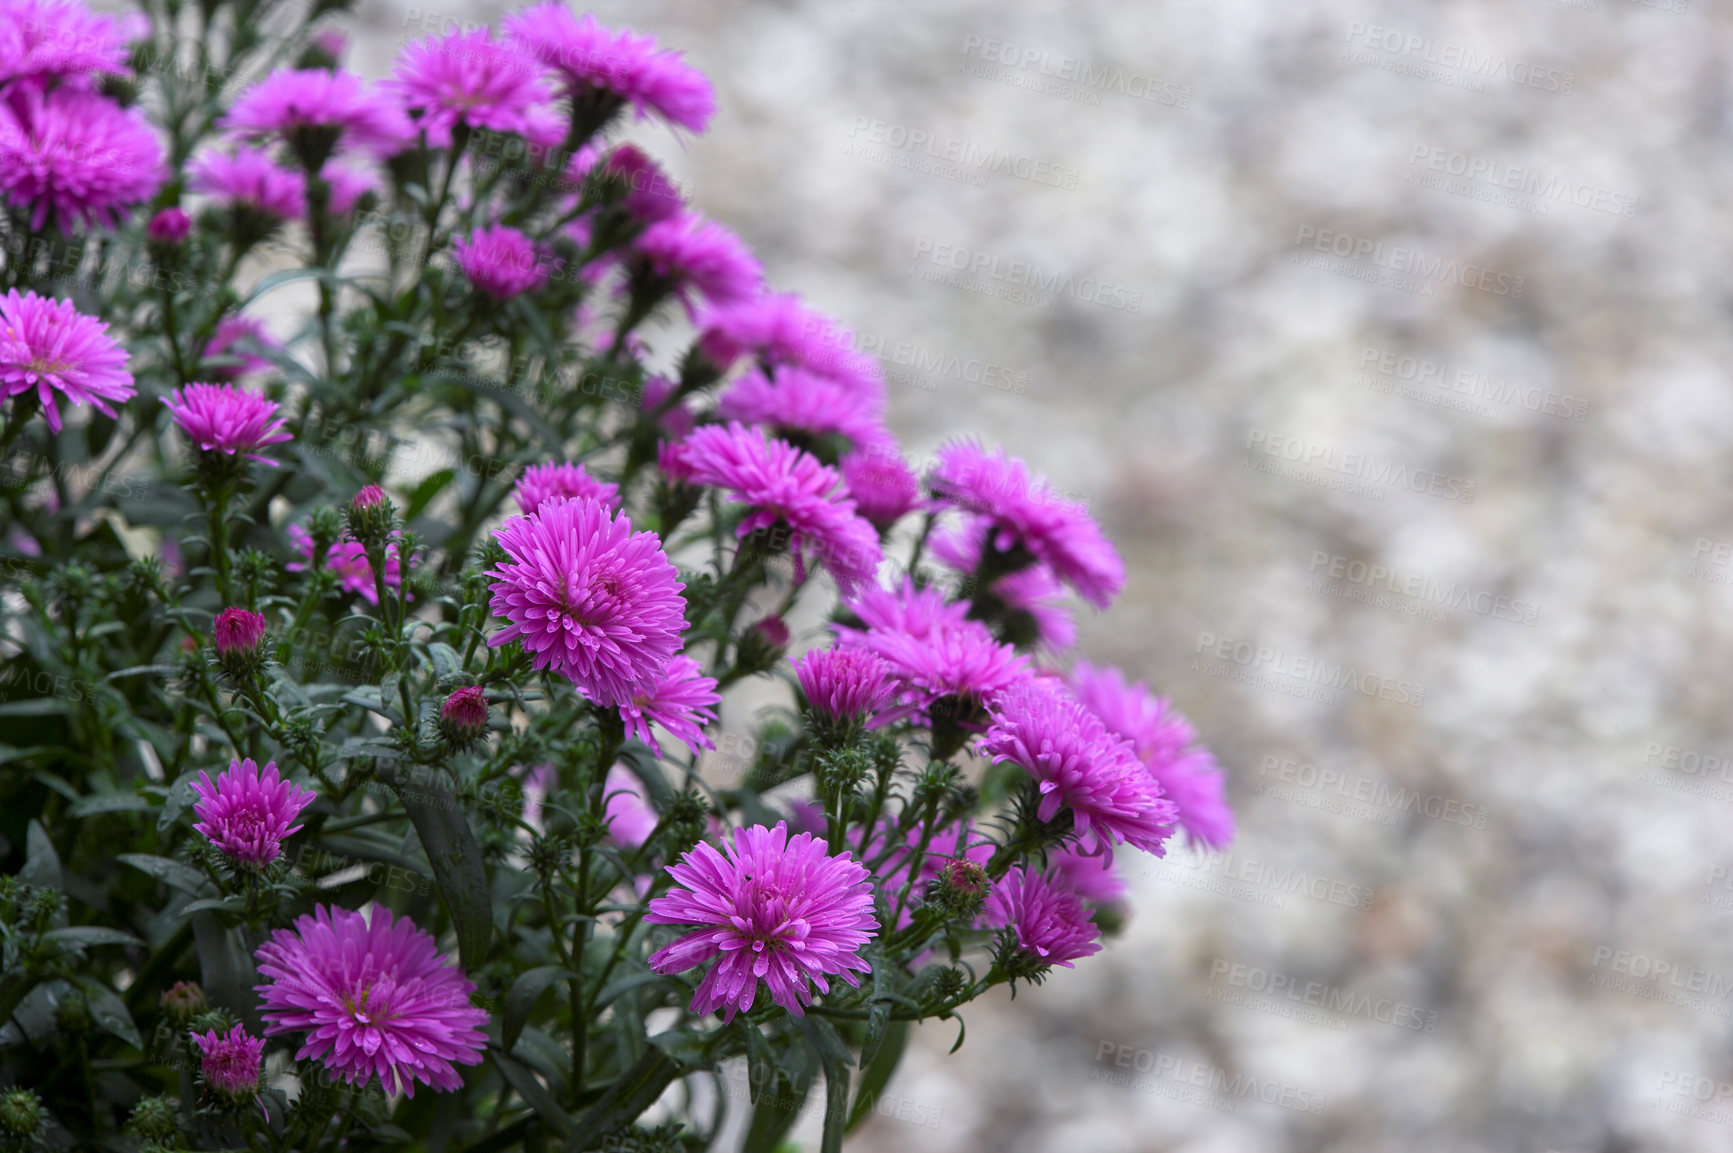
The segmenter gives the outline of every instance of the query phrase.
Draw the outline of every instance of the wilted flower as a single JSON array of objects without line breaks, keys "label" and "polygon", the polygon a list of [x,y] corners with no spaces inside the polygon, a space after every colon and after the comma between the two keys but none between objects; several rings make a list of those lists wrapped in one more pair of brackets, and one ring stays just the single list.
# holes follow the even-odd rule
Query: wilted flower
[{"label": "wilted flower", "polygon": [[385,1093],[413,1096],[417,1082],[445,1092],[460,1089],[463,1080],[454,1065],[478,1065],[486,1039],[479,1030],[490,1018],[468,1001],[475,987],[462,970],[439,953],[434,938],[406,918],[395,921],[391,910],[375,904],[369,915],[324,905],[297,919],[293,929],[279,929],[256,951],[260,974],[267,982],[254,988],[261,996],[267,1036],[298,1031],[308,1034],[295,1059],[318,1059],[335,1074],[358,1088],[376,1076]]},{"label": "wilted flower", "polygon": [[279,777],[276,765],[268,762],[262,772],[253,759],[236,760],[213,782],[205,771],[192,786],[198,798],[193,810],[200,819],[194,827],[239,867],[257,870],[279,857],[282,841],[303,827],[293,823],[302,811],[317,795]]},{"label": "wilted flower", "polygon": [[126,369],[127,355],[108,333],[108,324],[78,312],[71,302],[13,290],[0,300],[0,388],[7,397],[35,392],[51,431],[58,433],[63,427],[56,403],[56,393],[76,405],[89,404],[111,417],[116,415],[109,402],[123,402],[134,395],[134,378]]},{"label": "wilted flower", "polygon": [[812,1000],[811,985],[828,994],[828,975],[839,975],[852,986],[860,984],[854,973],[871,971],[858,952],[877,932],[869,874],[850,854],[828,855],[823,842],[804,832],[789,839],[786,823],[737,829],[721,851],[702,841],[666,870],[679,887],[650,902],[647,923],[702,926],[650,956],[650,967],[661,973],[680,973],[715,958],[717,962],[698,985],[689,1010],[702,1015],[722,1008],[725,1021],[751,1008],[762,980],[774,1002],[798,1017]]}]

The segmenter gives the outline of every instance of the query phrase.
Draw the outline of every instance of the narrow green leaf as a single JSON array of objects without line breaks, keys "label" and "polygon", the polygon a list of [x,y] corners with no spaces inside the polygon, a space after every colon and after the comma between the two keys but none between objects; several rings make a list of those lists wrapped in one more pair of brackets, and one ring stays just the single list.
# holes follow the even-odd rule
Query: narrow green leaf
[{"label": "narrow green leaf", "polygon": [[73,926],[49,931],[43,935],[45,940],[70,947],[84,947],[106,945],[127,945],[143,947],[144,942],[130,933],[102,926]]},{"label": "narrow green leaf", "polygon": [[869,1058],[863,1049],[862,1060],[863,1068],[854,1103],[845,1132],[852,1131],[870,1114],[878,1098],[886,1087],[899,1064],[906,1046],[909,1030],[909,1021],[890,1021],[877,1051]]},{"label": "narrow green leaf", "polygon": [[187,864],[167,858],[144,854],[129,853],[118,855],[116,859],[150,875],[159,881],[190,896],[199,897],[212,891],[212,886],[204,874]]},{"label": "narrow green leaf", "polygon": [[527,970],[515,979],[506,997],[502,1026],[502,1042],[508,1052],[514,1047],[536,1001],[549,985],[557,981],[579,979],[581,975],[559,966],[541,966]]},{"label": "narrow green leaf", "polygon": [[580,1117],[565,1147],[568,1153],[574,1153],[591,1148],[599,1138],[628,1126],[656,1101],[671,1083],[689,1070],[656,1044],[658,1038],[652,1037],[651,1045],[636,1063],[619,1076],[596,1103]]},{"label": "narrow green leaf", "polygon": [[62,886],[61,865],[52,841],[39,821],[32,819],[27,828],[27,861],[19,875],[21,880],[32,885],[57,888]]},{"label": "narrow green leaf", "polygon": [[178,776],[168,790],[157,826],[159,832],[165,832],[171,828],[184,812],[194,804],[196,795],[193,788],[193,783],[199,776],[198,770],[187,770]]},{"label": "narrow green leaf", "polygon": [[554,1099],[532,1072],[495,1046],[490,1045],[487,1053],[504,1078],[543,1119],[563,1138],[570,1136],[574,1128],[573,1118]]},{"label": "narrow green leaf", "polygon": [[148,798],[135,793],[113,792],[84,797],[67,811],[74,819],[115,812],[150,812],[154,810]]},{"label": "narrow green leaf", "polygon": [[407,782],[393,772],[390,781],[415,827],[456,930],[461,963],[466,970],[475,971],[485,962],[493,932],[492,905],[480,848],[467,817],[439,774],[429,773]]},{"label": "narrow green leaf", "polygon": [[821,1153],[840,1153],[849,1113],[849,1068],[853,1061],[846,1045],[828,1019],[813,1014],[793,1019],[793,1024],[805,1037],[819,1059],[824,1075],[826,1090],[826,1108],[821,1141]]},{"label": "narrow green leaf", "polygon": [[89,995],[88,1003],[92,1018],[99,1028],[139,1049],[144,1049],[143,1040],[124,1003],[113,991],[103,988]]},{"label": "narrow green leaf", "polygon": [[456,475],[454,470],[450,467],[438,470],[422,480],[410,494],[403,516],[405,522],[412,521],[422,513],[452,481]]}]

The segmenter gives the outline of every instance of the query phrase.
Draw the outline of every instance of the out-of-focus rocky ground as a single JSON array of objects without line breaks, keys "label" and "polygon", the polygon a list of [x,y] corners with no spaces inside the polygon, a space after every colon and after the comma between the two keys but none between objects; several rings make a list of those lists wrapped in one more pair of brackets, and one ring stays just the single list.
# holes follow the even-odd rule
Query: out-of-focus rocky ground
[{"label": "out-of-focus rocky ground", "polygon": [[[1411,2],[1244,0],[884,3],[608,0],[594,10],[686,51],[717,83],[720,115],[700,140],[636,130],[708,211],[745,235],[779,287],[800,291],[874,341],[893,376],[893,423],[917,458],[960,432],[1003,443],[1092,505],[1124,552],[1132,578],[1114,611],[1084,618],[1082,651],[1147,678],[1191,715],[1228,768],[1242,833],[1225,860],[1182,852],[1137,873],[1125,937],[1044,987],[972,1007],[966,1046],[948,1057],[953,1027],[925,1026],[877,1117],[849,1145],[854,1150],[1355,1150],[1516,1151],[1713,1150],[1733,1144],[1731,768],[1728,686],[1733,558],[1733,390],[1728,387],[1731,8],[1716,0]],[[1075,291],[1021,301],[926,279],[941,248],[1074,277]],[[401,36],[504,9],[363,0],[358,66],[378,76]],[[1080,92],[1051,77],[1070,58],[1106,81]],[[1350,237],[1334,258],[1308,246],[1328,233]],[[1011,171],[971,164],[989,150],[1013,157]]]}]

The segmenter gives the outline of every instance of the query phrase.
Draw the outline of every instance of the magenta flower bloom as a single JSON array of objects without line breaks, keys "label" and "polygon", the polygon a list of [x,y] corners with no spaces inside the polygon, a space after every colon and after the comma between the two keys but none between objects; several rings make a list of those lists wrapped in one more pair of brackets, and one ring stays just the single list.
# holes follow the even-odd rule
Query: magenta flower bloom
[{"label": "magenta flower bloom", "polygon": [[884,397],[884,385],[875,360],[857,351],[858,339],[855,334],[826,315],[809,307],[795,294],[766,293],[752,299],[713,307],[703,316],[699,344],[706,357],[725,371],[745,354],[768,366],[791,365],[854,386],[863,395]]},{"label": "magenta flower bloom", "polygon": [[1013,931],[1019,950],[1030,962],[1074,968],[1073,961],[1100,951],[1099,929],[1093,922],[1093,912],[1085,907],[1077,893],[1052,874],[1031,872],[1019,866],[997,883],[987,899],[982,920],[990,927],[1008,927]]},{"label": "magenta flower bloom", "polygon": [[735,424],[697,428],[680,447],[692,482],[731,490],[730,500],[750,505],[752,510],[736,530],[740,537],[786,524],[789,550],[794,559],[796,579],[804,579],[808,559],[819,562],[829,571],[846,597],[854,588],[871,582],[882,559],[877,532],[857,514],[839,475],[809,454],[779,440],[767,439],[762,431]]},{"label": "magenta flower bloom", "polygon": [[1138,760],[1129,742],[1117,736],[1052,677],[1032,677],[1010,686],[990,702],[991,726],[976,748],[995,762],[1010,761],[1032,774],[1041,795],[1038,818],[1051,821],[1063,806],[1070,809],[1075,827],[1085,850],[1110,854],[1113,846],[1123,841],[1160,857],[1178,816],[1177,806],[1163,795],[1160,785]]},{"label": "magenta flower bloom", "polygon": [[296,920],[294,929],[279,929],[254,953],[266,983],[258,986],[267,1036],[299,1031],[308,1034],[295,1059],[318,1058],[333,1074],[360,1088],[375,1076],[385,1093],[413,1096],[417,1082],[445,1092],[462,1088],[462,1077],[454,1066],[480,1064],[488,1014],[468,1001],[476,987],[454,963],[439,953],[434,938],[406,918],[395,921],[390,910],[375,904],[370,915],[323,905]]},{"label": "magenta flower bloom", "polygon": [[571,680],[582,695],[595,703],[616,706],[630,704],[639,693],[653,694],[682,644],[685,604],[677,574],[654,533],[632,531],[631,520],[595,500],[556,498],[541,503],[535,515],[509,518],[494,535],[510,558],[493,571],[491,611],[511,623],[488,640],[491,647],[519,639],[537,669],[550,669]]},{"label": "magenta flower bloom", "polygon": [[519,508],[526,515],[534,514],[545,501],[558,497],[585,498],[598,501],[616,510],[620,507],[617,485],[594,478],[580,465],[568,462],[533,465],[527,467],[516,482],[514,493]]},{"label": "magenta flower bloom", "polygon": [[70,233],[74,225],[114,227],[124,220],[131,208],[153,196],[166,177],[161,144],[140,108],[124,109],[91,88],[61,87],[45,93],[29,87],[0,102],[0,192],[11,205],[29,212],[32,229],[41,229],[51,216],[63,232]]},{"label": "magenta flower bloom", "polygon": [[147,239],[156,243],[174,245],[182,244],[190,234],[192,222],[185,210],[177,206],[171,206],[156,213],[147,225]]},{"label": "magenta flower bloom", "polygon": [[1121,900],[1127,892],[1126,882],[1110,859],[1103,855],[1092,855],[1081,852],[1070,844],[1047,849],[1047,859],[1050,870],[1056,877],[1085,900],[1101,903],[1111,903]]},{"label": "magenta flower bloom", "polygon": [[367,193],[381,191],[377,177],[371,173],[350,167],[337,161],[330,161],[320,171],[320,176],[329,187],[329,211],[339,217],[352,211]]},{"label": "magenta flower bloom", "polygon": [[1040,477],[1031,475],[1024,464],[996,449],[989,453],[972,441],[951,441],[938,451],[938,465],[928,480],[944,503],[979,515],[983,540],[1000,553],[1020,546],[1090,602],[1104,609],[1123,587],[1126,575],[1120,558],[1083,505],[1064,499]]},{"label": "magenta flower bloom", "polygon": [[269,761],[262,772],[253,759],[236,760],[213,781],[203,770],[193,788],[198,798],[194,810],[200,821],[193,826],[240,868],[258,870],[271,863],[281,852],[281,842],[303,826],[292,823],[317,795],[279,777],[275,764]]},{"label": "magenta flower bloom", "polygon": [[497,300],[503,300],[542,288],[550,277],[549,260],[525,234],[508,226],[497,224],[453,240],[453,251],[459,267],[477,290]]},{"label": "magenta flower bloom", "polygon": [[231,153],[208,149],[193,159],[190,169],[192,191],[209,195],[224,207],[254,211],[267,218],[286,220],[304,218],[306,211],[306,183],[304,174],[280,167],[265,150],[241,146]]},{"label": "magenta flower bloom", "polygon": [[897,678],[906,702],[924,710],[943,698],[956,698],[970,708],[984,703],[995,694],[1023,682],[1032,675],[1026,659],[1010,645],[999,642],[981,621],[965,620],[942,624],[923,637],[892,630],[870,630],[855,643],[883,658]]},{"label": "magenta flower bloom", "polygon": [[724,419],[762,426],[776,435],[824,441],[842,439],[842,452],[883,443],[890,438],[884,424],[885,399],[882,393],[866,393],[853,385],[797,367],[787,366],[775,368],[769,376],[756,370],[745,374],[718,398],[717,414]]},{"label": "magenta flower bloom", "polygon": [[664,408],[668,398],[676,392],[678,387],[675,383],[662,376],[651,376],[644,383],[640,400],[640,411],[646,415],[661,413],[657,418],[657,428],[673,440],[682,440],[695,428],[696,418],[690,407],[683,401],[678,401]]},{"label": "magenta flower bloom", "polygon": [[893,525],[920,504],[920,489],[918,480],[899,452],[884,446],[874,445],[845,454],[839,463],[839,469],[861,516],[882,530]]},{"label": "magenta flower bloom", "polygon": [[561,0],[545,0],[506,20],[506,32],[562,77],[574,101],[597,89],[633,106],[641,119],[652,112],[673,124],[701,133],[713,116],[715,105],[713,90],[703,74],[683,61],[678,52],[659,50],[653,37],[636,35],[628,30],[612,31],[600,25],[590,13],[577,18]]},{"label": "magenta flower bloom", "polygon": [[[378,605],[378,593],[372,569],[363,545],[353,540],[342,540],[332,543],[325,555],[322,567],[335,573],[343,590],[361,596],[371,604]],[[286,564],[287,571],[296,572],[305,570],[313,555],[314,543],[310,534],[303,526],[297,524],[288,526],[287,533],[291,542],[304,559]],[[401,590],[401,565],[398,544],[391,543],[386,550],[386,584],[393,589]]]},{"label": "magenta flower bloom", "polygon": [[697,296],[715,305],[751,299],[761,290],[762,267],[735,233],[695,212],[686,211],[648,226],[633,242],[633,249],[651,272],[669,284],[691,313],[695,310]]},{"label": "magenta flower bloom", "polygon": [[635,694],[619,708],[627,732],[651,747],[659,757],[664,754],[652,731],[652,723],[661,726],[695,753],[702,748],[715,748],[703,732],[704,726],[716,720],[715,707],[720,700],[715,679],[701,673],[698,661],[683,654],[673,658],[653,688]]},{"label": "magenta flower bloom", "polygon": [[620,144],[609,153],[604,164],[604,172],[625,184],[626,192],[621,203],[628,212],[643,221],[653,223],[678,215],[685,208],[685,199],[681,191],[656,162],[633,144]]},{"label": "magenta flower bloom", "polygon": [[260,448],[294,439],[279,416],[276,402],[232,384],[190,383],[163,400],[181,431],[203,451],[245,456],[275,467],[278,463],[257,453]]},{"label": "magenta flower bloom", "polygon": [[135,395],[134,377],[126,370],[127,355],[109,335],[106,322],[78,313],[71,302],[11,290],[0,301],[0,397],[35,392],[51,431],[58,434],[63,426],[56,402],[56,393],[75,405],[89,404],[111,417],[116,415],[109,402],[123,402]]},{"label": "magenta flower bloom", "polygon": [[700,926],[650,957],[649,966],[660,973],[680,973],[718,957],[697,988],[689,1010],[702,1015],[723,1008],[725,1023],[752,1006],[762,980],[774,1002],[798,1017],[812,1001],[811,985],[828,994],[830,974],[858,987],[856,972],[871,971],[858,952],[878,931],[867,870],[847,853],[829,857],[823,842],[804,832],[789,839],[784,821],[773,827],[738,828],[723,851],[701,842],[667,870],[679,887],[650,902],[647,923]]},{"label": "magenta flower bloom", "polygon": [[337,145],[368,150],[377,156],[389,156],[410,146],[416,133],[401,109],[386,95],[370,87],[363,78],[347,72],[318,69],[283,69],[269,75],[241,94],[219,123],[234,137],[255,140],[274,136],[290,144],[301,155],[312,155],[320,165]]},{"label": "magenta flower bloom", "polygon": [[638,776],[625,766],[617,763],[609,771],[604,786],[606,815],[609,819],[608,836],[618,847],[636,850],[647,841],[659,824],[659,817],[651,803],[646,788]]},{"label": "magenta flower bloom", "polygon": [[201,1051],[201,1072],[207,1085],[217,1094],[234,1099],[246,1099],[257,1095],[262,1071],[262,1057],[266,1042],[263,1038],[253,1038],[248,1035],[244,1026],[236,1024],[225,1037],[212,1030],[204,1034],[190,1033],[191,1038]]},{"label": "magenta flower bloom", "polygon": [[222,382],[230,382],[251,374],[273,368],[272,361],[261,355],[260,351],[281,349],[281,344],[268,333],[262,321],[252,317],[233,315],[220,320],[201,354],[199,372],[207,379]]},{"label": "magenta flower bloom", "polygon": [[95,14],[77,0],[3,0],[0,4],[0,86],[17,81],[45,81],[99,73],[126,75],[128,29],[124,20],[109,15]]},{"label": "magenta flower bloom", "polygon": [[1098,668],[1079,660],[1069,679],[1074,694],[1114,733],[1129,741],[1137,757],[1160,784],[1164,795],[1177,806],[1179,823],[1191,837],[1214,849],[1224,849],[1235,836],[1235,818],[1225,799],[1225,778],[1210,751],[1198,743],[1195,729],[1166,699],[1155,696],[1142,682],[1128,684],[1121,671],[1113,668]]},{"label": "magenta flower bloom", "polygon": [[[1067,592],[1043,562],[1037,562],[993,581],[988,591],[1013,612],[1026,614],[1034,628],[1035,640],[1054,653],[1064,652],[1075,644],[1077,635],[1075,622],[1065,603]],[[972,574],[980,568],[985,532],[979,525],[966,525],[961,531],[937,534],[931,539],[931,555],[937,560],[963,574]]]},{"label": "magenta flower bloom", "polygon": [[224,609],[217,617],[214,626],[214,644],[219,658],[229,660],[256,655],[266,633],[267,622],[263,614],[232,606]]},{"label": "magenta flower bloom", "polygon": [[833,724],[853,724],[871,720],[889,702],[893,689],[889,667],[875,654],[864,649],[835,647],[827,649],[814,649],[793,660],[799,685],[810,709],[822,719]]},{"label": "magenta flower bloom", "polygon": [[552,95],[540,63],[511,44],[495,41],[488,28],[420,40],[402,50],[391,77],[381,85],[414,115],[431,148],[451,147],[453,129],[459,125],[538,138],[546,135]]},{"label": "magenta flower bloom", "polygon": [[[917,589],[910,578],[905,577],[899,589],[891,590],[875,584],[858,590],[847,605],[870,631],[902,633],[917,639],[925,639],[940,629],[961,626],[967,621],[968,604],[948,602],[943,592],[933,587]],[[838,625],[834,627],[844,642],[860,644],[866,632]]]}]

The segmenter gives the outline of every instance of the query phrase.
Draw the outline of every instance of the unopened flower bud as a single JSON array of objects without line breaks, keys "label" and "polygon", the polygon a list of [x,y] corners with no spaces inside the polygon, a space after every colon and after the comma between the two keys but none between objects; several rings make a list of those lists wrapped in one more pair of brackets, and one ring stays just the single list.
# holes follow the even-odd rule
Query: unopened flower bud
[{"label": "unopened flower bud", "polygon": [[216,619],[214,630],[214,643],[218,658],[224,670],[233,677],[240,678],[256,673],[262,660],[262,644],[266,630],[266,620],[262,614],[237,607],[230,607],[223,610]]},{"label": "unopened flower bud", "polygon": [[960,858],[946,862],[938,877],[929,882],[925,896],[927,902],[941,909],[953,918],[964,921],[972,921],[979,913],[992,886],[984,867],[976,862]]},{"label": "unopened flower bud", "polygon": [[364,546],[370,547],[384,544],[389,538],[394,524],[396,509],[378,485],[367,485],[357,492],[348,509],[347,520],[350,533]]},{"label": "unopened flower bud", "polygon": [[167,1141],[177,1135],[179,1106],[173,1097],[166,1095],[143,1097],[134,1107],[126,1124],[126,1131],[147,1141]]},{"label": "unopened flower bud", "polygon": [[441,732],[452,747],[461,750],[473,745],[485,732],[488,719],[488,708],[483,689],[479,686],[468,686],[455,690],[442,705],[439,722]]},{"label": "unopened flower bud", "polygon": [[147,239],[153,243],[164,245],[177,246],[185,242],[190,234],[192,223],[191,218],[185,210],[177,206],[171,206],[156,213],[147,225]]},{"label": "unopened flower bud", "polygon": [[209,1005],[201,986],[195,982],[179,981],[161,994],[159,1004],[165,1015],[177,1029],[188,1027],[199,1016],[208,1010]]},{"label": "unopened flower bud", "polygon": [[45,1114],[40,1098],[31,1089],[16,1087],[0,1095],[0,1128],[17,1138],[27,1138],[33,1136],[42,1124]]},{"label": "unopened flower bud", "polygon": [[790,638],[789,629],[780,616],[772,615],[761,619],[746,629],[740,636],[736,654],[736,665],[745,675],[754,675],[771,669],[784,654]]}]

